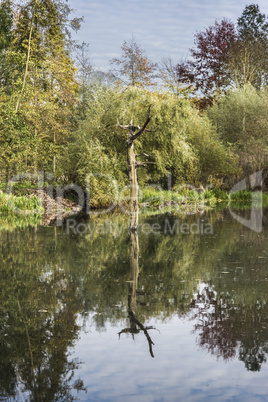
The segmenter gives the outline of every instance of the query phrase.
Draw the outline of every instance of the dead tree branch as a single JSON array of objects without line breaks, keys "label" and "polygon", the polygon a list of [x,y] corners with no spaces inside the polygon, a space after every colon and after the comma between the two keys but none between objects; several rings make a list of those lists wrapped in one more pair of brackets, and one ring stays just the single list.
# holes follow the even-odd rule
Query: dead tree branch
[{"label": "dead tree branch", "polygon": [[148,109],[147,119],[146,120],[143,126],[137,133],[132,136],[132,141],[134,141],[144,132],[152,117],[151,114],[151,106],[153,105],[150,105]]}]

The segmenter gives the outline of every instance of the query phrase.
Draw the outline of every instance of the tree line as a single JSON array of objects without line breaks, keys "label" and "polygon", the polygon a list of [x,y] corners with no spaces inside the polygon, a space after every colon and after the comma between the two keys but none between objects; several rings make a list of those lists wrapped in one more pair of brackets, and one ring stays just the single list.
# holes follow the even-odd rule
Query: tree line
[{"label": "tree line", "polygon": [[157,184],[165,188],[168,174],[172,174],[172,187],[176,188],[185,183],[196,185],[230,185],[234,181],[266,167],[268,154],[267,137],[268,92],[267,88],[268,70],[268,20],[256,4],[247,5],[236,25],[225,18],[195,35],[195,47],[190,50],[191,59],[176,64],[169,58],[157,64],[148,59],[145,52],[133,37],[122,45],[120,57],[111,60],[111,72],[102,73],[92,66],[87,43],[79,44],[73,42],[71,32],[79,29],[82,19],[71,17],[72,11],[66,2],[59,0],[32,0],[19,4],[6,0],[0,3],[0,166],[1,182],[7,182],[18,173],[35,173],[41,170],[52,174],[56,183],[76,183],[86,188],[90,179],[92,203],[96,206],[108,203],[128,184],[126,149],[127,136],[118,126],[117,121],[126,126],[131,120],[135,126],[146,119],[148,107],[152,105],[150,131],[136,141],[136,153],[142,152],[141,163],[150,161],[146,169],[139,169],[139,180],[141,184]]}]

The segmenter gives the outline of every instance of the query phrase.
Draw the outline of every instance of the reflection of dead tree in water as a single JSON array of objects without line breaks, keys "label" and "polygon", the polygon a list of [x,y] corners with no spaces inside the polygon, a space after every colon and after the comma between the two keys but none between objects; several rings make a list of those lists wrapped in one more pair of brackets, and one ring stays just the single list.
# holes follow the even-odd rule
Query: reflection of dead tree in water
[{"label": "reflection of dead tree in water", "polygon": [[145,327],[137,318],[135,315],[135,310],[137,302],[137,293],[139,270],[139,249],[138,232],[131,232],[130,237],[131,235],[131,281],[129,285],[128,306],[128,316],[130,323],[130,327],[124,329],[119,332],[119,338],[122,333],[131,333],[134,340],[134,335],[140,333],[142,330],[147,339],[151,356],[154,357],[152,346],[154,344],[148,332],[151,329],[155,329],[154,327],[150,326]]},{"label": "reflection of dead tree in water", "polygon": [[133,312],[129,309],[129,316],[130,324],[130,328],[126,328],[120,331],[119,334],[119,338],[122,333],[131,333],[134,340],[134,335],[140,333],[138,332],[143,331],[147,339],[149,346],[149,350],[152,357],[154,357],[153,351],[152,349],[152,345],[154,345],[154,343],[151,338],[148,332],[149,329],[155,329],[155,328],[151,326],[145,327],[138,321]]}]

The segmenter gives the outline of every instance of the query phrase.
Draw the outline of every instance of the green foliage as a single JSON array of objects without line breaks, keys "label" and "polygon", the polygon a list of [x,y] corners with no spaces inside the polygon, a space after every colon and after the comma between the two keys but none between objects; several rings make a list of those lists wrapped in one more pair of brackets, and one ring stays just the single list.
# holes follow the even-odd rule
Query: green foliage
[{"label": "green foliage", "polygon": [[86,187],[90,176],[90,190],[93,206],[100,204],[102,198],[105,205],[109,202],[117,202],[118,196],[128,184],[127,167],[127,133],[116,125],[118,121],[121,125],[126,125],[132,120],[135,125],[141,126],[146,119],[148,107],[151,103],[153,118],[148,127],[149,131],[144,133],[135,143],[135,150],[138,155],[144,153],[148,155],[139,157],[140,162],[149,162],[146,168],[138,169],[139,183],[142,185],[148,183],[159,185],[163,188],[167,188],[167,177],[171,173],[172,181],[172,186],[180,185],[186,182],[193,184],[210,180],[211,175],[220,177],[233,174],[236,165],[235,159],[228,146],[223,145],[207,117],[201,116],[188,99],[179,98],[173,94],[148,91],[131,86],[123,91],[117,91],[111,87],[103,85],[93,85],[89,90],[89,102],[85,118],[78,122],[77,129],[73,134],[68,149],[68,153],[64,156],[62,169],[67,171],[66,179]]},{"label": "green foliage", "polygon": [[0,191],[0,212],[5,213],[13,213],[17,211],[18,210],[22,211],[26,213],[31,213],[34,211],[35,214],[39,214],[42,213],[43,209],[42,204],[40,200],[37,196],[33,195],[29,197],[23,196],[15,196],[11,194],[6,194]]},{"label": "green foliage", "polygon": [[208,110],[208,116],[215,125],[222,141],[227,145],[230,144],[239,157],[239,162],[243,175],[249,175],[254,172],[262,169],[267,166],[268,158],[268,128],[267,124],[268,108],[268,91],[265,89],[258,91],[250,85],[246,85],[244,88],[229,92],[226,96],[222,98]]},{"label": "green foliage", "polygon": [[226,201],[229,199],[228,193],[225,191],[219,188],[212,188],[214,189],[207,190],[205,193],[205,198],[207,197],[209,198],[210,193],[211,195],[211,196],[216,198],[217,200]]},{"label": "green foliage", "polygon": [[[246,84],[242,89],[229,93],[214,104],[207,114],[201,114],[178,88],[172,87],[175,93],[145,90],[144,86],[150,85],[155,66],[148,61],[134,40],[124,43],[122,59],[115,60],[129,80],[126,88],[119,87],[110,81],[109,86],[93,78],[92,70],[85,45],[80,46],[81,86],[79,91],[74,63],[70,55],[72,41],[68,27],[75,25],[78,29],[79,21],[69,21],[71,9],[60,0],[48,2],[30,0],[18,6],[18,14],[13,3],[6,0],[0,5],[0,50],[2,57],[0,71],[2,86],[0,93],[0,161],[1,181],[9,181],[11,177],[22,172],[36,173],[39,169],[53,173],[56,181],[67,183],[73,182],[89,189],[92,207],[106,206],[118,203],[127,190],[128,180],[126,149],[126,133],[116,124],[127,125],[132,120],[135,125],[142,126],[146,118],[148,106],[152,105],[152,118],[147,131],[135,143],[136,154],[149,154],[137,158],[140,162],[147,163],[147,167],[138,169],[138,177],[140,185],[154,184],[166,189],[168,185],[168,175],[171,175],[171,186],[175,188],[186,183],[193,185],[210,184],[221,181],[225,178],[248,174],[267,165],[268,152],[267,141],[267,121],[268,99],[267,90],[258,91]],[[174,85],[174,73],[171,61],[165,64],[165,73]],[[261,26],[264,40],[266,26],[263,18],[259,21],[257,13],[254,21]],[[249,15],[244,14],[244,25],[249,28],[249,17],[254,10],[249,7]]]},{"label": "green foliage", "polygon": [[184,197],[183,194],[175,191],[171,191],[163,190],[157,188],[151,187],[145,187],[140,190],[139,201],[141,204],[144,203],[149,203],[150,206],[159,206],[159,205],[173,201],[179,204],[181,204],[182,201]]},{"label": "green foliage", "polygon": [[238,19],[238,29],[239,37],[246,42],[251,42],[260,40],[261,41],[267,41],[268,31],[268,21],[266,16],[260,12],[259,4],[250,4],[245,7],[242,14]]},{"label": "green foliage", "polygon": [[268,71],[267,67],[268,61],[267,51],[268,41],[268,20],[266,16],[260,12],[259,6],[256,4],[251,4],[246,6],[240,18],[238,18],[237,28],[238,34],[238,39],[232,51],[229,67],[232,78],[236,86],[240,87],[250,83],[252,85],[258,90],[268,84]]},{"label": "green foliage", "polygon": [[33,133],[31,127],[28,126],[23,116],[15,113],[14,107],[10,101],[5,98],[0,102],[0,167],[2,172],[5,172],[5,179],[8,180],[18,172],[22,171],[27,172],[28,170],[27,165],[32,160],[33,148]]},{"label": "green foliage", "polygon": [[210,101],[220,94],[225,93],[232,86],[237,88],[249,83],[257,89],[259,89],[267,85],[268,81],[268,71],[267,67],[268,63],[267,49],[268,43],[268,20],[266,16],[260,12],[258,4],[251,4],[246,6],[237,22],[237,32],[233,23],[225,18],[220,22],[216,20],[214,25],[210,26],[204,30],[195,34],[195,48],[190,49],[191,59],[178,64],[175,68],[178,80],[182,83],[187,85],[191,85],[197,90],[201,90]]},{"label": "green foliage", "polygon": [[3,58],[3,52],[9,47],[12,40],[14,39],[12,30],[13,20],[13,14],[12,10],[11,1],[9,0],[5,0],[1,2],[0,7],[0,53]]},{"label": "green foliage", "polygon": [[29,0],[16,6],[8,0],[4,0],[0,7],[0,44],[1,60],[0,73],[2,85],[0,92],[0,181],[5,182],[18,173],[35,173],[39,170],[53,172],[55,180],[62,183],[75,183],[89,189],[92,207],[106,206],[118,203],[127,190],[128,182],[126,133],[116,124],[127,125],[132,119],[135,125],[141,126],[145,122],[148,106],[152,105],[152,118],[147,131],[135,143],[136,153],[150,155],[137,157],[140,162],[147,163],[147,167],[138,169],[138,177],[140,185],[155,184],[167,189],[168,185],[167,176],[171,175],[171,186],[175,188],[185,183],[194,185],[219,183],[223,178],[250,172],[265,166],[267,159],[267,91],[257,92],[248,86],[222,99],[207,114],[200,114],[193,104],[178,87],[174,87],[174,69],[170,60],[164,66],[164,77],[169,81],[174,92],[147,91],[144,87],[151,85],[156,66],[148,61],[139,45],[133,40],[123,43],[122,58],[114,61],[122,68],[121,73],[127,77],[129,85],[125,88],[119,87],[111,80],[106,84],[92,73],[86,45],[80,46],[80,75],[81,85],[79,90],[74,62],[71,58],[71,39],[69,27],[79,28],[79,20],[70,21],[71,9],[61,0],[46,2],[39,0]]},{"label": "green foliage", "polygon": [[36,172],[40,170],[48,170],[57,175],[57,159],[62,153],[62,146],[66,143],[71,125],[70,119],[77,101],[77,91],[78,85],[75,78],[75,70],[74,63],[70,56],[71,42],[69,27],[76,25],[69,20],[70,8],[64,2],[57,0],[46,2],[39,0],[30,0],[21,4],[15,5],[8,1],[1,3],[0,14],[1,27],[0,34],[0,45],[1,59],[0,76],[2,85],[0,95],[0,169],[5,172],[5,181],[18,172]]},{"label": "green foliage", "polygon": [[252,198],[252,193],[249,191],[237,191],[239,192],[232,193],[230,197],[231,199],[231,201],[238,202],[247,203],[251,202]]},{"label": "green foliage", "polygon": [[250,191],[246,190],[242,190],[244,191],[239,191],[231,194],[230,196],[230,200],[233,204],[234,203],[246,205],[251,204],[255,205],[259,205],[267,206],[268,204],[268,194],[259,191],[255,192]]}]

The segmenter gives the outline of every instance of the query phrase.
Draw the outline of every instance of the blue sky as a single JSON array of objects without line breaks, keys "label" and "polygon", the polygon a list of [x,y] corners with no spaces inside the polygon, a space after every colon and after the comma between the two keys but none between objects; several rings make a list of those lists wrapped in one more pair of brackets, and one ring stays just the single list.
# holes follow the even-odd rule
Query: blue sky
[{"label": "blue sky", "polygon": [[[247,5],[255,2],[253,1],[235,0],[237,1],[225,0],[214,1],[210,0],[119,0],[69,0],[69,5],[75,10],[75,16],[84,16],[84,22],[78,34],[74,34],[74,39],[90,43],[90,50],[92,57],[92,62],[94,66],[104,71],[108,71],[110,67],[109,62],[112,58],[120,56],[120,49],[123,42],[134,36],[138,44],[145,50],[145,54],[154,62],[160,62],[162,58],[172,57],[174,63],[186,59],[189,54],[189,50],[194,44],[194,34],[213,24],[216,19],[228,18],[235,22]],[[268,15],[268,0],[258,0],[261,12]]]}]

